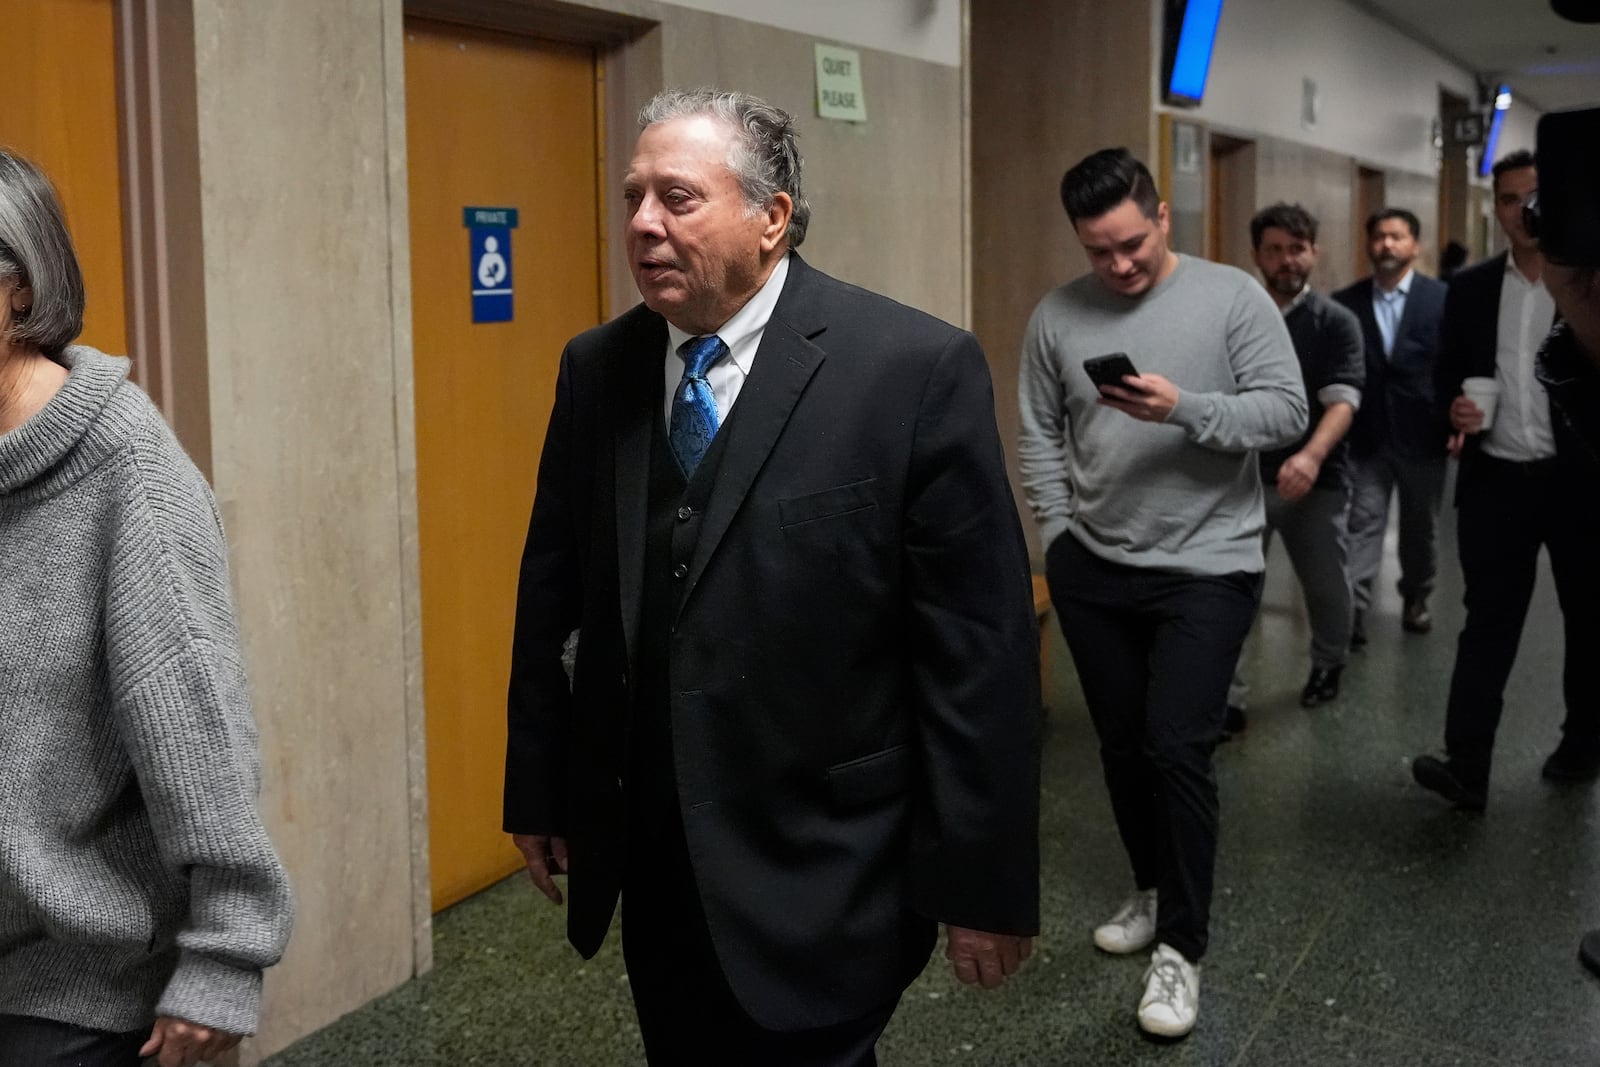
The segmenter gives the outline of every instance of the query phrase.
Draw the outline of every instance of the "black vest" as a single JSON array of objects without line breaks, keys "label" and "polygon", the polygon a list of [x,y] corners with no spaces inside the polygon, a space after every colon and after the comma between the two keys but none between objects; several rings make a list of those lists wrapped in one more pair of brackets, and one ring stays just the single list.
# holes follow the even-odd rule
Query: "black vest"
[{"label": "black vest", "polygon": [[674,620],[685,595],[687,577],[695,555],[705,509],[715,486],[716,474],[728,435],[725,426],[717,433],[692,479],[686,479],[672,452],[664,421],[657,417],[651,445],[640,626],[634,675],[632,719],[626,773],[631,812],[654,822],[669,811],[676,817],[677,790],[673,764],[669,695],[671,638]]}]

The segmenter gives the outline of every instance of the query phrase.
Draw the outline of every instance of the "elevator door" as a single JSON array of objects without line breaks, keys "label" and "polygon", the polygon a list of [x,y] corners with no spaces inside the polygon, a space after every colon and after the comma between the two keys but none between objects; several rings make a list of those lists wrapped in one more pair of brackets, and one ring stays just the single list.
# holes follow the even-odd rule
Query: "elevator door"
[{"label": "elevator door", "polygon": [[34,0],[6,5],[0,31],[5,59],[5,101],[0,107],[0,145],[32,160],[49,175],[62,201],[84,277],[87,299],[81,341],[113,354],[127,353],[114,10],[112,0]]},{"label": "elevator door", "polygon": [[[515,870],[521,861],[501,827],[506,695],[518,564],[562,347],[569,337],[599,322],[601,311],[596,63],[589,49],[408,19],[405,50],[422,638],[427,733],[433,906],[441,909]],[[473,288],[506,288],[480,281],[464,213],[467,208],[515,208],[518,220],[506,250],[497,236],[494,253],[508,257],[512,321],[473,322]]]}]

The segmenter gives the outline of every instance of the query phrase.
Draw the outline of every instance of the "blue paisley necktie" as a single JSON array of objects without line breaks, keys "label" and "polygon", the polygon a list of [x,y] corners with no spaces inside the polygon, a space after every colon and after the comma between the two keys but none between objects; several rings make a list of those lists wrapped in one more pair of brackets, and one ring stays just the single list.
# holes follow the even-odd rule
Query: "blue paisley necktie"
[{"label": "blue paisley necktie", "polygon": [[685,364],[683,376],[673,395],[669,433],[671,447],[686,477],[691,477],[704,457],[719,426],[719,416],[712,389],[706,377],[709,368],[729,353],[726,345],[716,334],[691,338],[677,349]]}]

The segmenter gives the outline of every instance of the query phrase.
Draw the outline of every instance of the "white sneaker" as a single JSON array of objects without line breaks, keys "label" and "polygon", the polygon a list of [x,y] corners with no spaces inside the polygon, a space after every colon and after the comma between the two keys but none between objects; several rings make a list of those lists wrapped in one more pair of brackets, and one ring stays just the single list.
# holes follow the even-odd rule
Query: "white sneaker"
[{"label": "white sneaker", "polygon": [[1144,1031],[1161,1037],[1176,1038],[1186,1036],[1194,1027],[1198,1018],[1199,967],[1190,963],[1176,950],[1163,943],[1157,946],[1145,975],[1146,987],[1138,1008],[1138,1024]]},{"label": "white sneaker", "polygon": [[1112,954],[1128,954],[1148,948],[1155,940],[1157,912],[1157,890],[1151,889],[1132,893],[1112,917],[1094,931],[1093,941],[1101,949]]}]

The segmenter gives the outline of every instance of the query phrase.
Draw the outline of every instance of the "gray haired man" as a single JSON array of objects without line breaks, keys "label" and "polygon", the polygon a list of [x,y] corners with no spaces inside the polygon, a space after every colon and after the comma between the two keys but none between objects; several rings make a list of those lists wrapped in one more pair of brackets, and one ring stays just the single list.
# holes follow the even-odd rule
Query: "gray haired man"
[{"label": "gray haired man", "polygon": [[[796,253],[808,221],[792,118],[755,97],[708,90],[664,93],[649,104],[622,191],[628,210],[627,255],[644,304],[574,339],[564,352],[521,571],[510,696],[505,820],[538,888],[559,904],[553,872],[570,869],[569,940],[587,957],[600,947],[621,894],[625,959],[651,1063],[867,1064],[903,990],[926,964],[941,921],[958,978],[994,987],[1021,964],[1038,924],[1038,652],[1027,553],[1005,473],[985,357],[971,334],[813,270]],[[559,660],[566,636],[582,627],[571,688]]]}]

